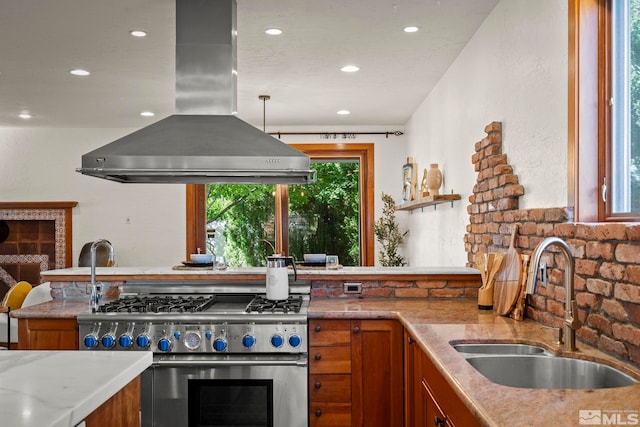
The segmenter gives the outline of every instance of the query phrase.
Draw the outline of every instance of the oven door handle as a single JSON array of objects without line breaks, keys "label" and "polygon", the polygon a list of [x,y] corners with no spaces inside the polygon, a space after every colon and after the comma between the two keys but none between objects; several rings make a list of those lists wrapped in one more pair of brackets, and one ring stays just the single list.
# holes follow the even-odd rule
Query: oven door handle
[{"label": "oven door handle", "polygon": [[304,367],[308,366],[308,361],[306,357],[293,360],[242,360],[244,359],[229,360],[157,360],[153,362],[152,366],[159,367],[218,367],[243,366],[291,366]]}]

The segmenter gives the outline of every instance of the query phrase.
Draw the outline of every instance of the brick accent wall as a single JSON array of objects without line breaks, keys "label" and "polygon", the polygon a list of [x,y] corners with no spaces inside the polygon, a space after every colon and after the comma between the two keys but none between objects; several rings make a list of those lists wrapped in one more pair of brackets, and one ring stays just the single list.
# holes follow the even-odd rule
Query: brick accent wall
[{"label": "brick accent wall", "polygon": [[[493,122],[485,127],[486,137],[476,143],[472,161],[478,174],[468,209],[470,220],[465,237],[465,248],[468,255],[468,265],[473,266],[473,255],[477,252],[506,252],[513,224],[520,225],[516,248],[522,253],[529,254],[545,237],[554,236],[562,238],[573,248],[575,259],[575,271],[574,278],[579,317],[583,325],[577,332],[578,339],[594,346],[609,354],[640,367],[640,223],[575,223],[572,219],[572,211],[567,208],[533,209],[519,209],[519,199],[525,192],[502,150],[502,128],[500,122]],[[545,287],[538,283],[535,294],[527,298],[526,316],[547,325],[561,326],[563,322],[565,297],[563,262],[558,252],[551,248],[543,254],[541,262],[546,262],[549,267],[549,284]]]},{"label": "brick accent wall", "polygon": [[[90,285],[90,281],[84,282],[78,282],[74,281],[70,282],[58,282],[52,281],[50,284],[52,298],[56,299],[89,301],[90,292],[88,290],[88,285]],[[104,297],[109,298],[117,298],[119,295],[119,287],[125,282],[119,281],[113,281],[109,282],[102,282],[102,292]]]},{"label": "brick accent wall", "polygon": [[[347,280],[324,281],[315,279],[311,284],[311,298],[318,298],[418,298],[477,298],[478,289],[481,285],[480,280],[457,280],[436,279],[432,280],[371,280],[367,281]],[[344,294],[343,282],[356,282],[361,283],[362,294]]]}]

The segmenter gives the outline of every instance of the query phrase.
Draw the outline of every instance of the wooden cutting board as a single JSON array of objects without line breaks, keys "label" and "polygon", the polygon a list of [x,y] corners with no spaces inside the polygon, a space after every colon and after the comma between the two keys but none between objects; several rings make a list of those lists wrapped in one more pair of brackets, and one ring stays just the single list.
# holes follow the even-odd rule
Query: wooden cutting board
[{"label": "wooden cutting board", "polygon": [[503,259],[501,267],[497,274],[496,279],[494,293],[494,309],[497,314],[505,316],[509,314],[513,308],[519,295],[520,281],[522,265],[520,256],[515,247],[515,242],[518,230],[517,223],[513,228],[511,238],[510,245]]},{"label": "wooden cutting board", "polygon": [[522,267],[518,297],[515,306],[509,315],[509,317],[520,321],[524,319],[524,314],[526,302],[526,286],[528,275],[528,268],[530,259],[530,255],[521,254]]}]

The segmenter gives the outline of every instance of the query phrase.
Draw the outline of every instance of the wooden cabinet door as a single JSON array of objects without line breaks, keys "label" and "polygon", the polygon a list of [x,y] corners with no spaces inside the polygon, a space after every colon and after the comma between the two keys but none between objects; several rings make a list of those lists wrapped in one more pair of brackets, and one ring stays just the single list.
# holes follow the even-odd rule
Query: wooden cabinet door
[{"label": "wooden cabinet door", "polygon": [[309,377],[309,398],[311,402],[332,402],[351,403],[351,375],[338,375],[334,374],[328,375],[317,375],[311,374]]},{"label": "wooden cabinet door", "polygon": [[345,427],[351,426],[351,396],[352,392],[351,373],[351,333],[350,320],[318,319],[312,319],[309,323],[309,425],[313,427],[336,426]]},{"label": "wooden cabinet door", "polygon": [[351,346],[337,346],[335,347],[310,347],[309,364],[309,372],[315,374],[351,374]]},{"label": "wooden cabinet door", "polygon": [[86,427],[133,427],[140,426],[140,401],[141,381],[139,375],[127,385],[120,390],[88,416],[85,420]]},{"label": "wooden cabinet door", "polygon": [[426,384],[422,381],[421,386],[421,399],[423,403],[421,405],[423,413],[421,418],[423,423],[422,426],[445,427],[452,427],[447,421],[446,416],[438,405]]},{"label": "wooden cabinet door", "polygon": [[309,322],[309,340],[310,346],[333,346],[350,345],[351,334],[350,321],[348,320],[320,319],[311,319]]},{"label": "wooden cabinet door", "polygon": [[348,427],[352,425],[351,420],[351,404],[329,403],[318,403],[310,402],[310,412],[309,423],[310,427]]},{"label": "wooden cabinet door", "polygon": [[404,378],[405,384],[404,405],[405,427],[422,427],[426,426],[425,410],[423,397],[422,370],[422,361],[421,356],[422,350],[409,333],[405,331],[404,336]]},{"label": "wooden cabinet door", "polygon": [[[436,367],[429,357],[423,352],[421,352],[422,366],[422,375],[424,384],[436,405],[439,409],[440,413],[445,414],[444,426],[462,426],[469,427],[480,426],[478,421],[465,405],[450,385],[446,381],[442,374],[438,371]],[[434,425],[434,417],[429,414],[427,407],[427,425]]]},{"label": "wooden cabinet door", "polygon": [[19,331],[19,339],[18,348],[22,350],[79,350],[79,335],[77,323],[75,319],[26,319],[20,318],[18,323]]},{"label": "wooden cabinet door", "polygon": [[403,426],[403,348],[402,343],[403,335],[402,326],[395,320],[351,320],[352,391],[352,426],[385,427]]}]

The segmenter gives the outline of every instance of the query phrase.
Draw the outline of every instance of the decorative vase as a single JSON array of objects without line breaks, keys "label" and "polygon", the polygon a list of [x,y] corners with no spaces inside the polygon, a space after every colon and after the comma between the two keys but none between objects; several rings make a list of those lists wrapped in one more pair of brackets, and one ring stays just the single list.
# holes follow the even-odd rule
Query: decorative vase
[{"label": "decorative vase", "polygon": [[423,177],[421,182],[420,191],[422,197],[425,198],[429,196],[429,194],[427,182],[427,177],[428,173],[426,167],[423,172]]},{"label": "decorative vase", "polygon": [[429,194],[432,196],[436,196],[440,194],[439,191],[440,187],[442,184],[442,173],[438,168],[438,164],[430,164],[430,167],[427,173],[427,186],[429,190]]}]

